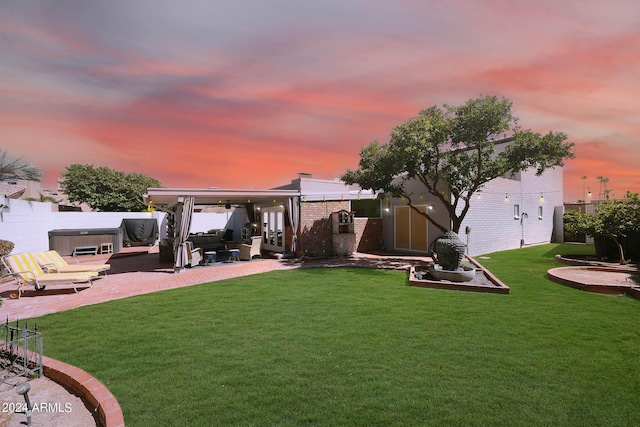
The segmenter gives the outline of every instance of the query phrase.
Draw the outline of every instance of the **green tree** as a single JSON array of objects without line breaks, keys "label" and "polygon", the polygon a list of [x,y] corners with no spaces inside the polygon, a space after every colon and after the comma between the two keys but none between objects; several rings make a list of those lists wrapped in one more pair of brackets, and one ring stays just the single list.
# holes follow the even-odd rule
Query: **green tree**
[{"label": "green tree", "polygon": [[565,230],[571,234],[584,234],[593,237],[611,238],[616,244],[619,251],[619,258],[620,264],[626,264],[622,239],[626,237],[631,233],[635,232],[640,229],[640,200],[638,194],[628,192],[627,196],[630,200],[609,200],[597,204],[596,209],[594,214],[585,213],[580,211],[569,211],[564,214]]},{"label": "green tree", "polygon": [[42,170],[30,163],[22,160],[21,158],[13,159],[8,156],[7,149],[3,149],[0,153],[0,181],[15,180],[27,180],[40,182],[42,178]]},{"label": "green tree", "polygon": [[[563,166],[563,159],[573,158],[572,148],[574,144],[566,142],[567,136],[562,133],[550,133],[543,135],[519,128],[517,119],[512,112],[512,102],[504,98],[486,96],[470,100],[459,106],[430,107],[392,130],[389,144],[381,144],[377,140],[361,149],[359,167],[356,171],[348,170],[341,178],[350,185],[356,183],[365,189],[380,190],[398,197],[406,197],[409,206],[443,232],[447,231],[449,224],[440,224],[426,212],[422,212],[414,206],[413,194],[405,187],[408,181],[417,180],[425,187],[426,191],[437,198],[447,210],[451,225],[451,230],[458,233],[462,222],[468,212],[473,195],[492,179],[534,167],[538,176],[551,167]],[[494,143],[508,132],[512,141],[503,151],[497,152]]]},{"label": "green tree", "polygon": [[159,181],[138,173],[126,173],[103,167],[95,168],[91,165],[84,165],[74,164],[68,167],[63,175],[60,184],[62,189],[72,202],[86,203],[94,210],[118,212],[131,212],[144,210],[146,206],[141,197],[149,187],[161,187]]}]

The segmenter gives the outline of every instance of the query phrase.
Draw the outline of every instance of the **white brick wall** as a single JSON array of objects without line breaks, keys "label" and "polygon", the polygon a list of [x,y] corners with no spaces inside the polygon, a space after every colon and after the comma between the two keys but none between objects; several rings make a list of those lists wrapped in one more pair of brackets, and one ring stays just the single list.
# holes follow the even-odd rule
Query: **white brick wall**
[{"label": "white brick wall", "polygon": [[[561,167],[546,172],[538,178],[534,170],[521,172],[516,179],[497,178],[484,186],[481,192],[476,194],[470,202],[470,209],[461,226],[459,236],[468,246],[467,250],[469,255],[474,256],[496,251],[519,248],[523,239],[525,245],[550,242],[553,230],[555,208],[563,206],[563,180]],[[391,199],[390,202],[383,201],[383,207],[390,207],[389,212],[383,211],[383,234],[386,247],[394,248],[394,227],[393,206],[407,203],[397,199]],[[424,190],[416,181],[409,190],[415,195],[413,203],[432,204],[434,208],[431,212],[443,224],[447,223],[447,213],[432,196],[426,195],[422,201],[419,196]],[[435,227],[430,226],[428,236],[429,244],[440,235]],[[519,204],[520,215],[526,213],[529,217],[522,219],[514,219],[514,204]],[[542,206],[542,219],[538,219],[538,206]],[[466,226],[470,229],[469,234],[465,233]],[[539,200],[542,193],[544,201]],[[509,201],[504,201],[507,194]]]},{"label": "white brick wall", "polygon": [[[475,195],[471,203],[471,207],[460,228],[460,237],[468,246],[469,255],[474,256],[495,251],[518,248],[521,246],[521,239],[527,245],[550,242],[553,230],[555,207],[563,205],[563,181],[561,167],[546,172],[538,178],[534,170],[522,172],[519,180],[514,180],[499,178],[492,181],[485,186],[479,196]],[[519,204],[520,218],[514,219],[514,204]],[[538,208],[542,206],[542,219],[538,218]],[[469,234],[465,233],[466,226],[470,228]],[[504,201],[507,194],[509,201]],[[523,218],[524,212],[529,217]],[[545,199],[541,202],[541,194]]]}]

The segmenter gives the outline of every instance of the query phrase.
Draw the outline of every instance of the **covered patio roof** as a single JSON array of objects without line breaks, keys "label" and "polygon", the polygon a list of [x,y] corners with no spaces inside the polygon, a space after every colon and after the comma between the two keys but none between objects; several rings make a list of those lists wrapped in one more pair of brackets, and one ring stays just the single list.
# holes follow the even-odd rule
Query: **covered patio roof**
[{"label": "covered patio roof", "polygon": [[296,190],[251,190],[208,188],[204,189],[182,188],[148,188],[147,193],[143,195],[143,199],[146,205],[151,204],[157,206],[166,206],[171,207],[179,203],[182,198],[187,197],[194,197],[195,205],[223,205],[227,203],[234,204],[244,204],[248,203],[261,204],[284,204],[289,198],[300,197],[300,192]]}]

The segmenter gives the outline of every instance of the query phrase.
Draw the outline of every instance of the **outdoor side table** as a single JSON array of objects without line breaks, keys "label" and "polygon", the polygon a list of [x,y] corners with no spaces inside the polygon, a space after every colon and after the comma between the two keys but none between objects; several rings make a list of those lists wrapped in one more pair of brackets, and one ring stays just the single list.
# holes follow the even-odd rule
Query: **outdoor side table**
[{"label": "outdoor side table", "polygon": [[215,251],[208,251],[204,253],[204,264],[207,265],[210,263],[215,263],[216,258],[217,256],[217,252]]},{"label": "outdoor side table", "polygon": [[239,261],[239,256],[240,250],[238,249],[229,249],[229,261],[236,262],[234,261]]}]

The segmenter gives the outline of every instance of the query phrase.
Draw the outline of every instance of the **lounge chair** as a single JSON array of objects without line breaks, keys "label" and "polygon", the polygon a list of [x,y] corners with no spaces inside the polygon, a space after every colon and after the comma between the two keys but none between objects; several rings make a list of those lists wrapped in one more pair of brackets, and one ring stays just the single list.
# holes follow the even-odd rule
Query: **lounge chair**
[{"label": "lounge chair", "polygon": [[77,283],[87,283],[91,288],[92,282],[99,274],[94,272],[60,273],[46,273],[42,270],[35,257],[32,253],[24,253],[22,254],[10,255],[2,257],[2,261],[9,272],[1,277],[12,276],[18,284],[19,296],[23,294],[23,289],[25,285],[33,285],[36,290],[44,290],[47,285],[52,285],[71,284],[75,292],[79,292],[76,286]]},{"label": "lounge chair", "polygon": [[83,264],[76,262],[76,264],[70,264],[54,250],[50,250],[43,252],[34,252],[33,254],[39,264],[45,273],[66,273],[89,272],[97,272],[95,273],[105,272],[110,269],[110,264]]},{"label": "lounge chair", "polygon": [[262,237],[255,236],[251,238],[251,244],[240,244],[239,246],[240,252],[239,256],[240,260],[251,260],[255,257],[261,257],[261,250]]},{"label": "lounge chair", "polygon": [[193,242],[187,240],[184,244],[184,249],[186,252],[188,260],[187,265],[193,267],[200,264],[204,260],[203,248],[194,248]]}]

